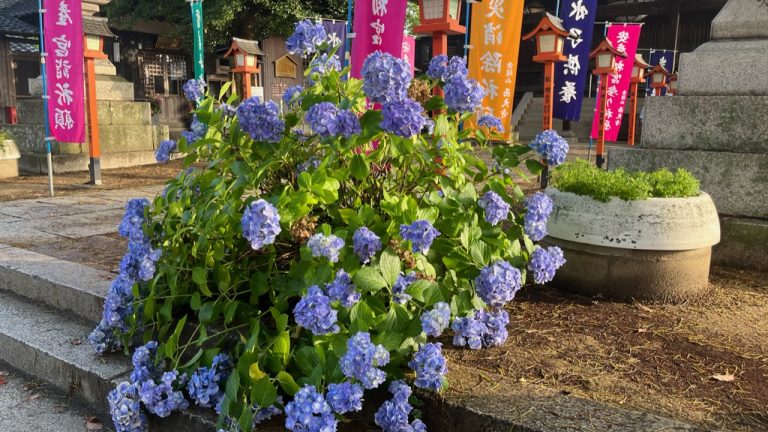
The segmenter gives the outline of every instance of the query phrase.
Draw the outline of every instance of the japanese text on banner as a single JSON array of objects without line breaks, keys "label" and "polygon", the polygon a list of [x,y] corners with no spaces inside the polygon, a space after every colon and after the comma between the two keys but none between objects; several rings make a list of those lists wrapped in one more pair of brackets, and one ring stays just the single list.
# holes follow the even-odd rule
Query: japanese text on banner
[{"label": "japanese text on banner", "polygon": [[405,16],[407,4],[407,0],[355,0],[353,30],[355,34],[351,49],[351,75],[356,78],[360,78],[363,63],[368,55],[376,51],[381,51],[401,58],[404,35]]},{"label": "japanese text on banner", "polygon": [[346,27],[347,25],[345,21],[323,20],[322,23],[327,35],[327,42],[333,47],[337,48],[335,54],[339,59],[342,64],[344,64],[345,54]]}]

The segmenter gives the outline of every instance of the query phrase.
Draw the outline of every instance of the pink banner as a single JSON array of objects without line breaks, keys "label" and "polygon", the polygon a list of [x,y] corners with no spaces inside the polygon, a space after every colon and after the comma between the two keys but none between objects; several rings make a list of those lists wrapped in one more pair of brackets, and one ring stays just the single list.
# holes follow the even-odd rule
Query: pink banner
[{"label": "pink banner", "polygon": [[407,62],[411,66],[411,70],[412,74],[415,74],[415,45],[416,41],[415,36],[405,35],[403,40],[402,47],[402,51],[401,58]]},{"label": "pink banner", "polygon": [[81,143],[85,142],[83,54],[82,5],[81,0],[44,0],[44,7],[46,11],[44,15],[44,43],[46,54],[46,67],[49,125],[52,136],[59,142]]},{"label": "pink banner", "polygon": [[368,55],[376,51],[381,51],[401,58],[403,43],[405,19],[407,0],[355,0],[353,30],[355,36],[352,41],[351,56],[351,77],[360,78],[363,63]]},{"label": "pink banner", "polygon": [[[605,140],[611,142],[617,141],[623,118],[637,49],[642,25],[636,24],[612,24],[608,29],[607,38],[616,49],[626,53],[626,58],[617,58],[616,72],[608,77],[608,92],[605,132]],[[592,139],[597,139],[599,130],[600,114],[597,108],[594,116],[591,135]],[[601,100],[602,95],[599,91],[597,101]]]}]

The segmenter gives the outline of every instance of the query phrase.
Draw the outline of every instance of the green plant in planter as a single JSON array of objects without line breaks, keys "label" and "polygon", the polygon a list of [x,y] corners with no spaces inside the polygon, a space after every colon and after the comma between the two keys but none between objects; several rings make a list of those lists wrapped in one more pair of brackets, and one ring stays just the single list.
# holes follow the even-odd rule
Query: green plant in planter
[{"label": "green plant in planter", "polygon": [[5,149],[6,145],[4,141],[9,140],[13,140],[14,137],[13,137],[12,133],[6,130],[0,128],[0,151],[6,150]]},{"label": "green plant in planter", "polygon": [[[475,154],[474,142],[483,147],[498,136],[500,121],[485,115],[478,130],[458,128],[480,104],[484,90],[468,77],[462,60],[437,57],[424,80],[431,86],[442,85],[446,97],[433,97],[422,105],[405,96],[412,78],[407,63],[377,52],[366,59],[362,80],[346,79],[333,50],[327,51],[323,27],[304,20],[288,40],[289,51],[313,56],[307,72],[308,88],[290,88],[284,98],[286,112],[280,116],[276,104],[251,97],[234,108],[235,96],[224,102],[208,96],[199,100],[192,127],[177,144],[163,145],[157,159],[164,160],[178,147],[188,168],[180,173],[153,202],[131,200],[119,231],[130,243],[118,277],[110,287],[103,320],[89,339],[99,353],[139,344],[133,355],[134,373],[110,394],[109,400],[117,431],[138,431],[146,427],[145,410],[162,417],[191,404],[217,409],[222,430],[248,430],[271,415],[284,411],[287,429],[298,431],[335,430],[340,415],[361,409],[363,392],[389,382],[394,397],[377,410],[376,423],[385,430],[426,430],[419,419],[408,421],[410,386],[437,391],[444,387],[447,368],[438,343],[428,341],[452,329],[454,343],[475,349],[504,342],[509,318],[503,308],[526,281],[528,270],[537,284],[550,280],[563,260],[558,248],[541,249],[532,242],[541,238],[552,203],[542,193],[529,200],[526,214],[512,215],[510,205],[525,198],[508,173],[531,155],[527,146],[493,148],[497,168],[492,171]],[[196,99],[202,82],[184,87]],[[540,172],[541,164],[528,158],[527,167]]]}]

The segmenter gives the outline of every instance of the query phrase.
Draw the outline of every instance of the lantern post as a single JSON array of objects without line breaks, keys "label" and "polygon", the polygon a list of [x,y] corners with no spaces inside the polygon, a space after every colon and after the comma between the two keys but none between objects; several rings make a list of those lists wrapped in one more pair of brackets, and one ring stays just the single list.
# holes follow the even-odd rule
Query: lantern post
[{"label": "lantern post", "polygon": [[662,96],[661,90],[667,86],[667,79],[670,75],[666,68],[659,64],[654,66],[650,73],[651,75],[651,86],[654,90],[654,96]]},{"label": "lantern post", "polygon": [[243,92],[244,99],[251,98],[251,74],[257,74],[257,78],[261,72],[259,64],[258,56],[262,56],[265,54],[259,49],[257,41],[234,38],[228,50],[223,57],[233,57],[234,61],[234,67],[230,70],[234,73],[242,74]]},{"label": "lantern post", "polygon": [[605,161],[604,157],[605,131],[607,106],[608,77],[616,71],[616,57],[626,58],[626,54],[616,50],[608,39],[604,39],[590,54],[590,59],[595,59],[595,68],[592,73],[600,77],[599,121],[598,136],[596,155],[596,163],[601,169]]},{"label": "lantern post", "polygon": [[94,17],[90,17],[84,21],[84,53],[86,76],[86,87],[89,137],[89,151],[90,161],[89,166],[90,184],[97,185],[102,185],[101,166],[100,139],[97,107],[95,63],[96,59],[107,59],[108,57],[104,52],[104,36],[115,36],[108,28],[105,19]]},{"label": "lantern post", "polygon": [[645,76],[647,71],[651,66],[645,62],[641,54],[636,54],[633,69],[630,87],[630,108],[629,119],[628,144],[630,146],[635,146],[636,124],[636,120],[639,84],[645,81]]},{"label": "lantern post", "polygon": [[677,95],[678,91],[678,77],[677,73],[673,73],[669,76],[668,89],[668,93],[672,95]]},{"label": "lantern post", "polygon": [[432,49],[432,57],[447,53],[447,38],[449,34],[466,34],[466,27],[459,24],[459,20],[461,7],[461,0],[419,0],[420,24],[414,27],[414,33],[419,34],[431,34],[433,42]]}]

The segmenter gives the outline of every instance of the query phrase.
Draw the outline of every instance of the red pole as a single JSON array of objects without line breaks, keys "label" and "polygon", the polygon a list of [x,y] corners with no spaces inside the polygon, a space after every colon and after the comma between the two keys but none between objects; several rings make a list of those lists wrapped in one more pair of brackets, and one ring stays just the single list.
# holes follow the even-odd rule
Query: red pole
[{"label": "red pole", "polygon": [[662,88],[660,87],[656,87],[658,88],[654,88],[654,92],[655,96],[662,96],[662,92],[661,94]]},{"label": "red pole", "polygon": [[544,63],[544,86],[543,109],[543,130],[548,130],[553,129],[553,98],[554,76],[554,62],[550,61]]},{"label": "red pole", "polygon": [[631,91],[630,108],[629,119],[628,144],[630,146],[635,146],[636,121],[636,117],[638,96],[638,83],[634,81],[631,85]]},{"label": "red pole", "polygon": [[244,99],[247,99],[251,97],[251,74],[248,72],[244,72],[242,77],[243,81],[244,93]]},{"label": "red pole", "polygon": [[86,57],[86,74],[87,76],[86,85],[88,108],[89,142],[90,165],[89,163],[90,180],[91,184],[98,185],[102,184],[100,161],[100,142],[97,107],[96,93],[95,64],[94,58],[90,57]]},{"label": "red pole", "polygon": [[601,169],[605,161],[604,156],[605,132],[606,120],[607,104],[608,74],[602,74],[600,79],[601,85],[600,113],[599,118],[599,126],[596,156],[596,163]]},{"label": "red pole", "polygon": [[434,57],[443,54],[447,54],[447,33],[439,31],[435,31],[432,36],[433,42],[432,51],[432,57]]}]

